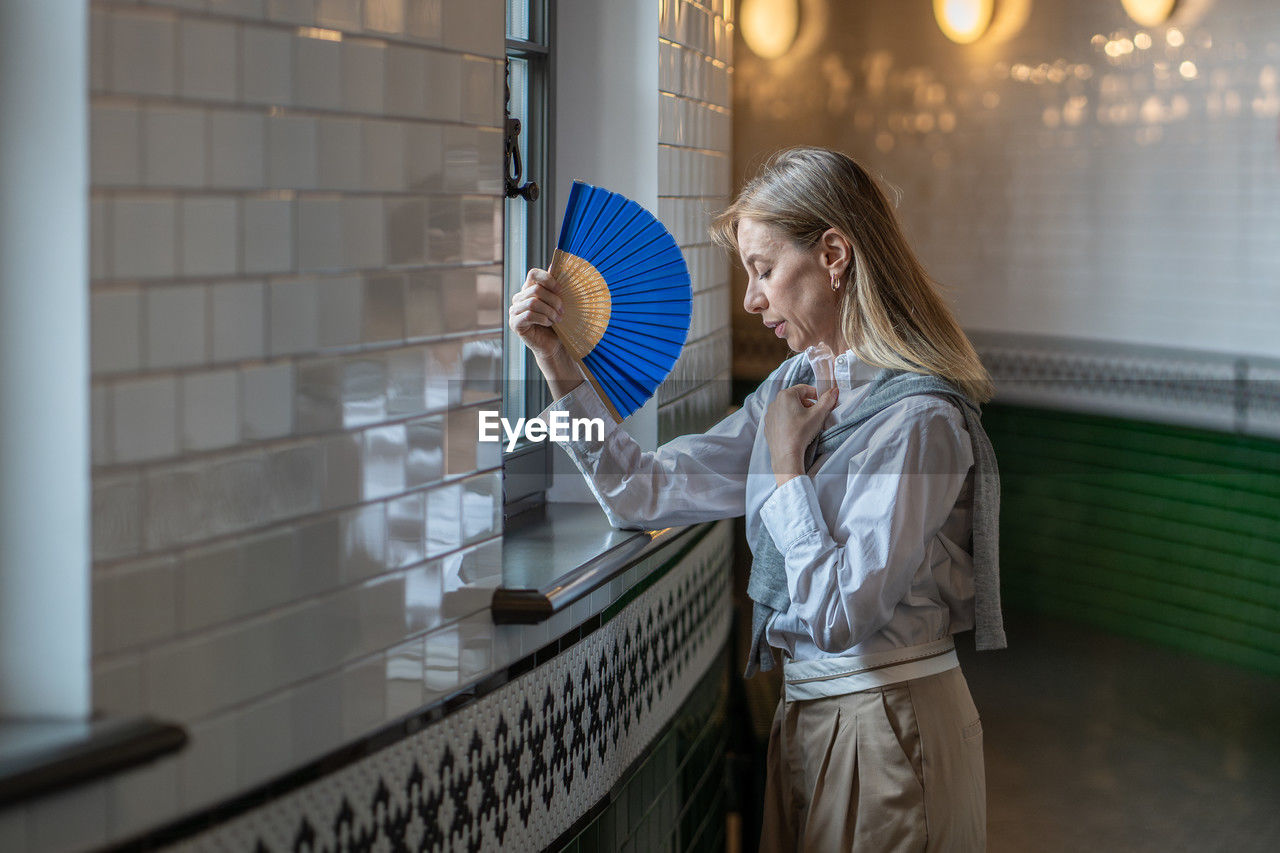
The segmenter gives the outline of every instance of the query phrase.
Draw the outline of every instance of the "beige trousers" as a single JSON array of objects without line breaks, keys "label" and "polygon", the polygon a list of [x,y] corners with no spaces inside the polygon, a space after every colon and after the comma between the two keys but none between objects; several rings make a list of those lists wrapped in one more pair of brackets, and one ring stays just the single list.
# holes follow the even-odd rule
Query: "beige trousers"
[{"label": "beige trousers", "polygon": [[779,703],[769,739],[761,853],[784,851],[858,851],[864,853],[891,851],[958,851],[965,853],[985,850],[986,812],[981,723],[961,671],[957,669],[868,691],[812,700]]}]

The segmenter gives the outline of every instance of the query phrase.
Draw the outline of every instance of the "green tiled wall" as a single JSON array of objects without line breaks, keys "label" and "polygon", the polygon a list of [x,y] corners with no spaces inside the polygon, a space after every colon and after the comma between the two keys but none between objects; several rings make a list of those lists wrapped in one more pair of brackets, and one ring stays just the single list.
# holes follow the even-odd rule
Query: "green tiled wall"
[{"label": "green tiled wall", "polygon": [[1089,621],[1111,630],[1186,649],[1280,675],[1280,442],[1257,438],[1138,421],[993,404],[983,415],[1001,466],[1003,492],[1001,544],[1003,593],[1007,609],[1024,609]]},{"label": "green tiled wall", "polygon": [[725,811],[724,792],[725,770],[724,761],[728,732],[726,705],[728,692],[726,651],[719,656],[666,731],[655,742],[640,765],[610,793],[608,805],[563,849],[563,853],[621,852],[634,853],[724,850]]}]

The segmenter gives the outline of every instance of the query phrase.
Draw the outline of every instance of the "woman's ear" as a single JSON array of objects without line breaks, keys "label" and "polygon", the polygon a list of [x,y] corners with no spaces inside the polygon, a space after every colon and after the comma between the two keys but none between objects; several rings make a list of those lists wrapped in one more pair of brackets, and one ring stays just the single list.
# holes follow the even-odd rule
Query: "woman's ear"
[{"label": "woman's ear", "polygon": [[853,268],[854,258],[850,242],[837,229],[830,228],[824,232],[819,241],[821,252],[821,261],[829,273],[833,273],[839,278],[844,279]]}]

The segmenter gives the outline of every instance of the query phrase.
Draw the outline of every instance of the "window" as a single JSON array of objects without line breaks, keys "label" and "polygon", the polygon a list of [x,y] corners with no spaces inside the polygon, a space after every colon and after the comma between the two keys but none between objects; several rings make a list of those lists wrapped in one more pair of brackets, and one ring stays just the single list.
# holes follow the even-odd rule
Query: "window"
[{"label": "window", "polygon": [[[506,304],[522,285],[528,268],[548,266],[553,246],[548,203],[552,181],[550,173],[552,52],[550,47],[551,11],[549,0],[507,0],[506,35],[507,198],[505,203],[504,264]],[[516,337],[508,331],[503,358],[504,385],[503,416],[511,421],[540,412],[549,403],[546,387],[536,366]],[[504,456],[504,488],[508,517],[539,502],[550,483],[549,446],[526,441]]]}]

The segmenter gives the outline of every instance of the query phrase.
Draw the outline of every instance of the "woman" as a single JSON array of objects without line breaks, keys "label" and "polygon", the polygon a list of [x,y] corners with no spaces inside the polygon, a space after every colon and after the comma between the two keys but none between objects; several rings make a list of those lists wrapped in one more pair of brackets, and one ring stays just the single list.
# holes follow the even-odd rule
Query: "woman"
[{"label": "woman", "polygon": [[[770,736],[761,850],[982,850],[985,846],[985,795],[981,724],[955,657],[951,635],[977,626],[979,648],[1002,648],[994,526],[999,494],[994,458],[975,412],[992,392],[986,371],[908,245],[885,194],[862,168],[841,153],[802,147],[775,155],[712,226],[715,240],[738,255],[749,277],[744,306],[799,354],[821,343],[836,353],[835,387],[818,396],[806,356],[789,357],[734,413],[702,435],[681,437],[648,454],[616,426],[600,441],[565,444],[614,526],[656,528],[745,514],[754,563],[748,591],[755,603],[754,640],[746,675],[773,667],[773,648],[783,652],[785,689]],[[512,302],[509,324],[533,352],[560,409],[573,416],[611,418],[548,326],[561,314],[556,282],[545,271],[533,270]]]}]

